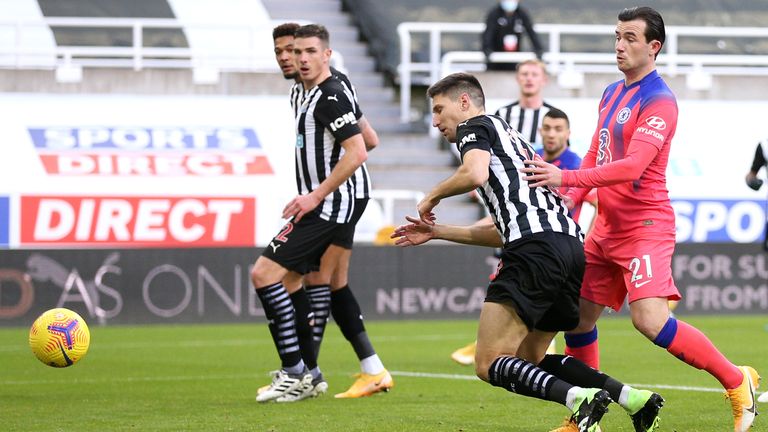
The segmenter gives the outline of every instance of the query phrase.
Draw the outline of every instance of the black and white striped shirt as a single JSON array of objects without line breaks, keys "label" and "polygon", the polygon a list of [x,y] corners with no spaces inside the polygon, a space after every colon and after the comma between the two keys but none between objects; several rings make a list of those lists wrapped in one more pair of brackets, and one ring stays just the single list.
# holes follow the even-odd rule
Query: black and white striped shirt
[{"label": "black and white striped shirt", "polygon": [[[332,77],[340,81],[344,89],[344,93],[352,103],[355,116],[358,121],[364,115],[359,105],[355,88],[345,74],[332,67],[330,67]],[[356,193],[355,198],[360,199],[368,199],[372,188],[370,176],[366,164],[364,163],[355,171]],[[294,114],[294,118],[298,118],[298,112],[306,92],[301,82],[297,82],[292,87],[290,91],[290,99]]]},{"label": "black and white striped shirt", "polygon": [[457,128],[456,145],[463,158],[468,150],[478,149],[490,152],[489,178],[478,190],[493,219],[497,229],[502,236],[505,245],[524,236],[547,231],[565,233],[583,241],[583,234],[580,227],[568,215],[568,210],[558,194],[549,188],[542,187],[530,188],[525,174],[518,171],[524,167],[523,160],[537,157],[531,145],[502,119],[494,115],[481,115],[459,124]]},{"label": "black and white striped shirt", "polygon": [[536,148],[541,147],[543,144],[539,129],[540,129],[545,115],[553,106],[545,102],[539,109],[527,109],[522,107],[519,101],[515,101],[498,109],[494,114],[505,120],[511,126],[521,133],[524,138]]},{"label": "black and white striped shirt", "polygon": [[[299,194],[306,194],[316,189],[330,174],[345,152],[340,143],[347,139],[361,133],[355,116],[353,104],[340,80],[330,77],[316,86],[303,92],[298,105],[294,107],[296,131],[296,144],[295,155],[297,187]],[[337,223],[348,223],[353,211],[358,188],[366,188],[358,183],[354,174],[336,190],[327,196],[314,211],[324,220]]]}]

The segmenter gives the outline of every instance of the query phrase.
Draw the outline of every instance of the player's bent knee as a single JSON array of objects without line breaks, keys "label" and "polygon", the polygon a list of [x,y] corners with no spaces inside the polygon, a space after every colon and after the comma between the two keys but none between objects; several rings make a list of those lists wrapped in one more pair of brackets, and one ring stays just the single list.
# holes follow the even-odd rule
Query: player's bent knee
[{"label": "player's bent knee", "polygon": [[491,365],[483,362],[477,362],[476,360],[475,368],[475,372],[477,377],[486,382],[490,381],[489,380],[489,378],[488,369]]},{"label": "player's bent knee", "polygon": [[653,319],[645,317],[636,317],[632,317],[633,326],[642,334],[648,339],[653,340],[657,337],[664,325],[664,322],[657,322],[658,320]]},{"label": "player's bent knee", "polygon": [[477,377],[486,382],[490,381],[489,380],[489,368],[495,359],[494,355],[492,359],[490,356],[476,355],[475,360],[475,372]]},{"label": "player's bent knee", "polygon": [[278,264],[270,260],[260,257],[255,263],[250,272],[251,280],[256,289],[280,282],[286,273]]}]

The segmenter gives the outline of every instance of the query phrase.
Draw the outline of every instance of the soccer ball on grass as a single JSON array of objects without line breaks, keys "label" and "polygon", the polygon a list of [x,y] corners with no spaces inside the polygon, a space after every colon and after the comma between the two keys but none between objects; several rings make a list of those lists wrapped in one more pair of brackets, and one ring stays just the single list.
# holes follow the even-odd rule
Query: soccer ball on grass
[{"label": "soccer ball on grass", "polygon": [[88,326],[81,316],[73,311],[63,308],[56,308],[45,312],[37,318],[31,327],[29,335],[29,342],[31,350],[40,361],[47,365],[60,368],[71,366],[82,358],[86,353],[89,347],[90,337]]}]

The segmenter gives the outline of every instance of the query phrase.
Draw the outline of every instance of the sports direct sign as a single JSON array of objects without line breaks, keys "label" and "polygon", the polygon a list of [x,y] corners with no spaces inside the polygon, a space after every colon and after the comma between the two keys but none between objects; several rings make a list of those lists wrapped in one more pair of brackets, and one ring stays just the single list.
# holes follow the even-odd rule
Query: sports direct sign
[{"label": "sports direct sign", "polygon": [[0,247],[22,248],[47,247],[121,247],[242,247],[265,246],[286,222],[281,217],[283,207],[296,193],[293,150],[295,142],[293,120],[287,96],[236,97],[228,96],[169,96],[4,94],[0,101],[0,118],[5,119],[0,129],[0,171],[6,181],[0,182],[0,195],[8,197],[0,205]]},{"label": "sports direct sign", "polygon": [[245,197],[222,198],[218,197],[132,197],[120,196],[98,197],[66,196],[21,196],[21,233],[20,244],[25,247],[40,246],[113,246],[118,245],[167,247],[190,246],[249,246],[254,244],[255,212],[255,199]]},{"label": "sports direct sign", "polygon": [[759,242],[764,238],[766,226],[765,200],[693,200],[673,199],[672,203],[676,216],[677,242],[725,242],[748,243]]},{"label": "sports direct sign", "polygon": [[47,175],[97,176],[106,175],[131,176],[169,176],[176,175],[199,176],[239,176],[273,174],[269,159],[264,153],[255,130],[247,127],[211,128],[189,126],[151,127],[80,126],[76,127],[48,127],[27,129]]}]

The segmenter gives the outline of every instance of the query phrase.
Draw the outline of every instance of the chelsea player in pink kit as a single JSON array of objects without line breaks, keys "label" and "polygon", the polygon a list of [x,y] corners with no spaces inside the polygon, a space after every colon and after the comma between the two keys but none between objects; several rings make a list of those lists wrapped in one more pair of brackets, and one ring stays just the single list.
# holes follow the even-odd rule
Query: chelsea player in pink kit
[{"label": "chelsea player in pink kit", "polygon": [[567,197],[577,202],[589,188],[598,188],[598,215],[592,232],[585,244],[586,268],[581,289],[580,324],[566,336],[567,353],[596,368],[599,360],[596,323],[605,306],[619,310],[627,296],[633,325],[646,337],[685,363],[708,372],[722,384],[732,405],[735,432],[744,432],[752,425],[756,414],[755,393],[760,377],[750,366],[736,366],[723,355],[700,330],[669,315],[668,300],[680,300],[680,295],[672,277],[671,262],[675,244],[675,217],[669,199],[665,175],[673,136],[676,128],[678,111],[675,96],[655,70],[655,60],[665,41],[664,24],[659,12],[647,7],[627,8],[619,14],[616,30],[615,50],[618,67],[626,78],[607,87],[600,101],[598,125],[589,150],[579,170],[564,171],[541,160],[526,161],[531,187],[541,186],[570,187]]}]

